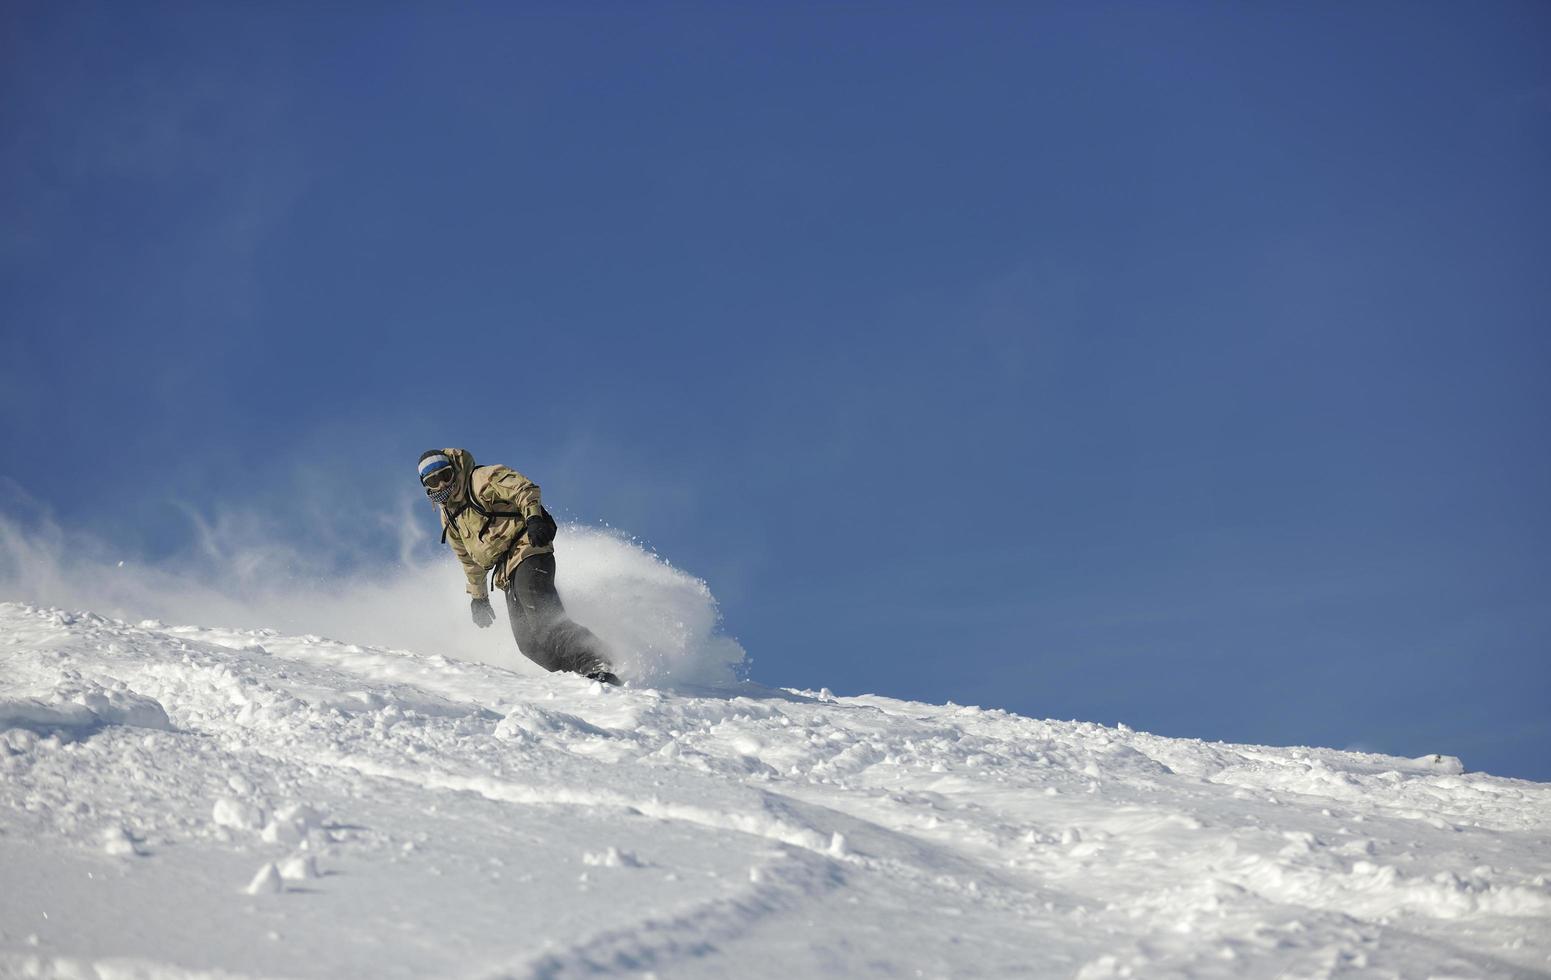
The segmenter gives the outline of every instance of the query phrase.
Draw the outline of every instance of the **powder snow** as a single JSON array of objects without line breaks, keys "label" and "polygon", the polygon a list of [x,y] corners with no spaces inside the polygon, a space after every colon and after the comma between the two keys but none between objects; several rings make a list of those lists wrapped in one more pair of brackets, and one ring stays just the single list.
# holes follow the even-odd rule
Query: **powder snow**
[{"label": "powder snow", "polygon": [[1470,773],[1449,755],[1407,759],[1315,748],[1273,748],[1158,737],[1119,726],[1036,720],[996,710],[729,684],[699,689],[609,688],[585,680],[307,635],[119,621],[92,614],[3,602],[0,606],[0,975],[34,977],[832,977],[1540,977],[1551,968],[1551,785]]}]

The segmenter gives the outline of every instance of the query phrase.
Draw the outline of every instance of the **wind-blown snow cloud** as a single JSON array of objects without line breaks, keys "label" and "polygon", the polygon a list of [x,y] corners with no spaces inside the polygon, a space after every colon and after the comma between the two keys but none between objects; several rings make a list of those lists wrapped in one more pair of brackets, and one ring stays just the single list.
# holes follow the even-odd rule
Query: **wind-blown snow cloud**
[{"label": "wind-blown snow cloud", "polygon": [[[42,518],[27,524],[0,515],[0,597],[83,610],[128,620],[152,618],[173,622],[273,628],[504,666],[525,672],[538,672],[518,651],[503,621],[484,631],[470,623],[462,573],[452,555],[429,538],[407,509],[399,515],[376,515],[397,534],[398,560],[384,562],[327,544],[310,553],[284,543],[269,522],[249,512],[208,517],[190,509],[195,545],[185,553],[149,565],[115,553],[106,543]],[[703,580],[674,567],[617,532],[567,524],[558,535],[559,589],[571,615],[610,644],[623,677],[659,685],[729,683],[737,678],[746,659],[741,646],[720,633],[716,600]]]}]

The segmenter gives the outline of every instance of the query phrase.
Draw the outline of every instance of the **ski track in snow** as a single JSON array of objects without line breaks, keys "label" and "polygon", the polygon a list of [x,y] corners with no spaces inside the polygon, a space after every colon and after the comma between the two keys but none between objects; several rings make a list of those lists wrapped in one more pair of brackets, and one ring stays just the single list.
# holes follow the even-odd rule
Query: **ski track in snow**
[{"label": "ski track in snow", "polygon": [[993,710],[743,686],[720,690],[611,689],[570,676],[531,677],[494,666],[270,631],[177,627],[5,603],[0,605],[0,975],[34,977],[819,977],[1541,977],[1551,975],[1551,785],[1469,773],[1447,755],[1414,760],[1331,750],[1203,743],[1084,723],[1039,721]]}]

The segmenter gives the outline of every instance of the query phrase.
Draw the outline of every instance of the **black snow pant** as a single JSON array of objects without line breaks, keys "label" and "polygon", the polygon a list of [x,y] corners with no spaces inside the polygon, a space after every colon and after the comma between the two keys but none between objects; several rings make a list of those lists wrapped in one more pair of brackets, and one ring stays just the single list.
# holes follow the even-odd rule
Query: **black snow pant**
[{"label": "black snow pant", "polygon": [[532,555],[518,565],[505,588],[506,603],[513,634],[521,653],[548,671],[569,671],[585,675],[610,669],[601,641],[588,629],[574,622],[567,616],[555,585],[555,559],[553,554]]}]

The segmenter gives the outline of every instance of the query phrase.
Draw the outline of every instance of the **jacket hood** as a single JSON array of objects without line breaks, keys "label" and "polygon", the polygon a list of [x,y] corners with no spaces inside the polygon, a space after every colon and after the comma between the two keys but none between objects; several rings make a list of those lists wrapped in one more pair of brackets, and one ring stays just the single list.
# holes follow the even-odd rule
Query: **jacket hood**
[{"label": "jacket hood", "polygon": [[439,450],[450,459],[460,479],[466,478],[476,466],[474,458],[469,451],[459,448],[444,448]]}]

